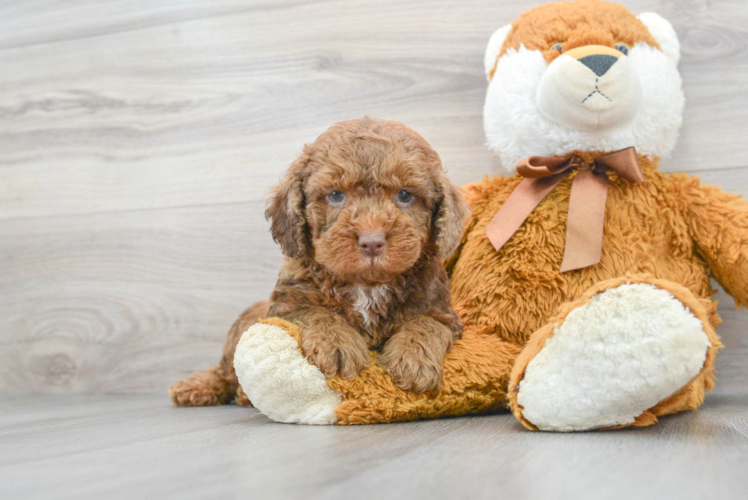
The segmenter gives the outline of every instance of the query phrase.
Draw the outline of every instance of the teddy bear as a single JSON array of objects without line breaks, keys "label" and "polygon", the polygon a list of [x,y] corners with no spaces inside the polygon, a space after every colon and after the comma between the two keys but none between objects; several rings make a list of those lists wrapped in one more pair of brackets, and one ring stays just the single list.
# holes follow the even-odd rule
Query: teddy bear
[{"label": "teddy bear", "polygon": [[251,402],[273,421],[311,424],[365,424],[494,412],[507,406],[528,430],[579,431],[652,425],[662,416],[697,408],[715,383],[714,359],[721,344],[715,329],[720,321],[709,280],[713,276],[740,306],[748,305],[748,202],[680,173],[668,174],[658,171],[658,160],[674,149],[685,103],[678,68],[680,45],[673,25],[655,13],[633,14],[622,6],[598,0],[542,4],[492,34],[484,57],[488,84],[483,123],[489,147],[509,172],[464,187],[472,211],[457,250],[447,262],[453,305],[465,328],[445,359],[441,389],[419,394],[397,388],[372,351],[370,367],[351,380],[325,376],[303,356],[297,325],[274,318],[263,319],[246,330],[237,346],[234,361],[238,381]]}]

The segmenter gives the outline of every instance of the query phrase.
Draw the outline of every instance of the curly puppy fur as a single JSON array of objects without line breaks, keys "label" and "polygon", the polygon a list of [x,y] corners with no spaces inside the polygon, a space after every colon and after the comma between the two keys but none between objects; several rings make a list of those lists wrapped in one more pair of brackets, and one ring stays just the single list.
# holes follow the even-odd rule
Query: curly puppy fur
[{"label": "curly puppy fur", "polygon": [[[437,390],[441,383],[443,358],[462,331],[461,322],[451,307],[447,274],[440,260],[449,257],[458,244],[463,222],[469,211],[459,190],[448,180],[437,154],[421,136],[401,123],[367,118],[338,123],[305,147],[301,156],[293,163],[269,201],[266,215],[271,221],[271,233],[286,257],[266,315],[289,320],[300,327],[303,352],[326,376],[350,379],[369,366],[369,349],[381,350],[379,360],[399,387],[418,392]],[[257,304],[243,314],[228,336],[220,365],[173,385],[169,392],[177,405],[207,405],[228,403],[239,388],[231,362],[237,341],[265,305]],[[245,395],[237,401],[249,405]]]}]

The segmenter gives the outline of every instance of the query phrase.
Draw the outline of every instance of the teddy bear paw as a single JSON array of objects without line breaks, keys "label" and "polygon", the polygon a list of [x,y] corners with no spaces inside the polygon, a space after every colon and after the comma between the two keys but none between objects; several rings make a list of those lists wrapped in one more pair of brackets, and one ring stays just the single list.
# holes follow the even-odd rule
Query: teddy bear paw
[{"label": "teddy bear paw", "polygon": [[594,295],[588,302],[571,311],[562,322],[554,327],[553,334],[527,365],[522,381],[515,387],[522,417],[540,430],[559,431],[576,431],[632,424],[638,416],[689,383],[703,368],[710,343],[702,323],[680,300],[664,289],[645,283],[627,283]]},{"label": "teddy bear paw", "polygon": [[329,387],[323,373],[308,361],[299,350],[299,343],[283,328],[276,325],[256,323],[245,332],[237,345],[234,364],[239,383],[253,405],[269,418],[277,422],[325,425],[337,423],[335,409],[341,402],[341,395]]}]

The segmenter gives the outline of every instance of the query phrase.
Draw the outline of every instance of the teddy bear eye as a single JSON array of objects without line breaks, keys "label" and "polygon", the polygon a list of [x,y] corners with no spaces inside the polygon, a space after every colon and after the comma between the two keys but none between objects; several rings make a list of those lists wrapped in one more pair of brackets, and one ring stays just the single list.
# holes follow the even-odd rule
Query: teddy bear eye
[{"label": "teddy bear eye", "polygon": [[562,52],[563,48],[563,44],[559,42],[560,43],[555,43],[550,46],[551,51],[552,50],[555,50],[560,53]]},{"label": "teddy bear eye", "polygon": [[408,191],[404,189],[401,189],[397,195],[397,201],[403,204],[407,204],[410,203],[413,199],[414,198],[413,194]]},{"label": "teddy bear eye", "polygon": [[629,49],[629,48],[626,44],[622,43],[619,43],[615,45],[615,47],[616,49],[625,55],[628,55]]},{"label": "teddy bear eye", "polygon": [[339,191],[334,191],[327,196],[327,197],[330,202],[336,204],[342,203],[346,199],[346,195],[343,192]]}]

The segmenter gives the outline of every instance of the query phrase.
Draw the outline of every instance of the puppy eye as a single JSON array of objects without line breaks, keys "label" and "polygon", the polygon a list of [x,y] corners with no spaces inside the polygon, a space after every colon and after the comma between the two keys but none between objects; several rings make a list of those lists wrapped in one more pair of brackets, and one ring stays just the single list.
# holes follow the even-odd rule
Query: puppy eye
[{"label": "puppy eye", "polygon": [[346,196],[343,192],[339,191],[334,191],[327,196],[328,201],[332,203],[337,204],[344,202],[346,198]]},{"label": "puppy eye", "polygon": [[617,50],[624,54],[624,55],[628,55],[629,49],[629,48],[626,44],[622,43],[619,43],[615,45],[616,50]]},{"label": "puppy eye", "polygon": [[403,204],[407,204],[411,202],[413,200],[414,196],[413,194],[404,189],[403,189],[398,192],[397,197],[397,201]]},{"label": "puppy eye", "polygon": [[562,52],[563,48],[563,43],[559,42],[557,43],[555,43],[550,46],[550,50],[555,50],[560,53]]}]

